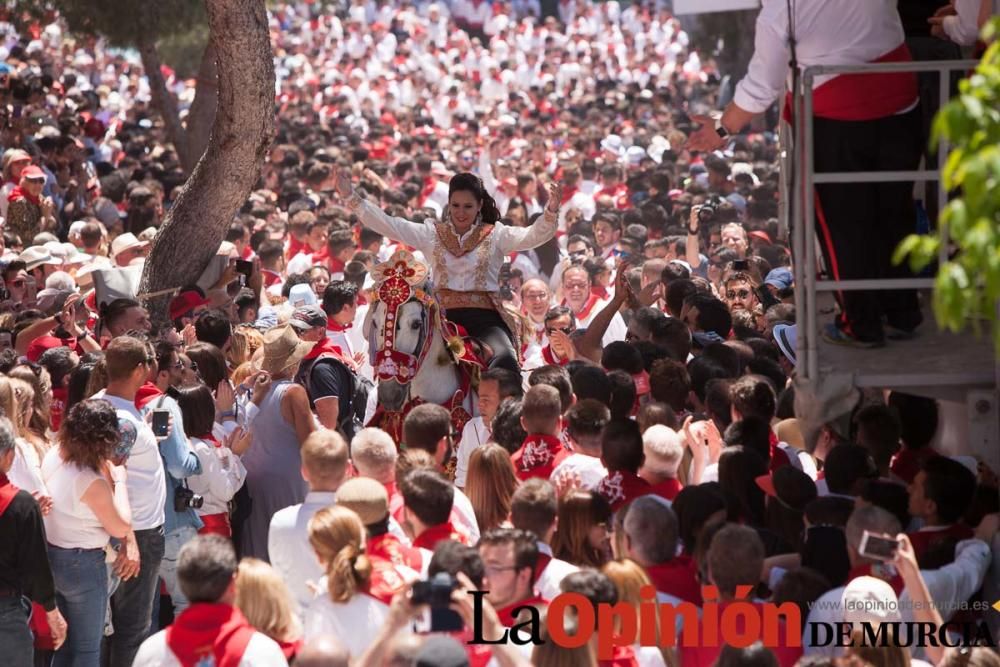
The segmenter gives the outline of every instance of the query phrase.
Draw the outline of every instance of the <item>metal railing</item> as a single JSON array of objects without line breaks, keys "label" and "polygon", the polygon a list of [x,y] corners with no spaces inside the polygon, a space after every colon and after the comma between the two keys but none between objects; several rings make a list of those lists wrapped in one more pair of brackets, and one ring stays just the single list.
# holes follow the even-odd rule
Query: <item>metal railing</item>
[{"label": "metal railing", "polygon": [[[800,79],[800,90],[793,91],[795,138],[799,144],[786,149],[791,156],[794,178],[790,194],[792,198],[791,217],[787,222],[791,230],[795,285],[795,297],[798,313],[797,372],[802,379],[813,380],[819,378],[818,315],[817,292],[868,290],[930,289],[934,279],[926,278],[843,280],[818,280],[817,273],[814,188],[816,184],[839,183],[916,182],[938,181],[938,202],[943,205],[947,196],[939,175],[947,159],[948,146],[941,139],[937,152],[937,170],[815,173],[814,156],[814,104],[813,83],[816,77],[824,75],[939,72],[939,100],[942,105],[950,98],[950,73],[973,70],[979,62],[972,60],[951,60],[806,67]],[[947,260],[947,244],[941,244],[940,261]]]}]

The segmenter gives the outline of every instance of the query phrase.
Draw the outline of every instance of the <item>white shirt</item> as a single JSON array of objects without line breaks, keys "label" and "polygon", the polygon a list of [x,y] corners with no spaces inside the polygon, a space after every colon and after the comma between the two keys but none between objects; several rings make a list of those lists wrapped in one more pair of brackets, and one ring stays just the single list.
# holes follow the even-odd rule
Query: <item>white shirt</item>
[{"label": "white shirt", "polygon": [[9,479],[15,486],[32,494],[49,495],[43,477],[41,467],[41,461],[37,452],[32,444],[22,438],[17,438],[15,442],[15,456],[11,469],[7,474]]},{"label": "white shirt", "polygon": [[268,538],[268,553],[271,564],[283,578],[304,614],[315,594],[308,584],[318,585],[324,573],[308,539],[308,524],[312,517],[320,510],[335,504],[335,492],[315,492],[311,491],[307,495],[303,504],[290,506],[276,512],[271,520]]},{"label": "white shirt", "polygon": [[[956,11],[955,15],[944,17],[942,27],[948,38],[959,45],[968,46],[975,44],[979,37],[978,19],[981,0],[955,0],[953,4]],[[996,0],[992,0],[992,8],[991,15],[1000,14],[1000,3]]]},{"label": "white shirt", "polygon": [[[241,667],[273,667],[284,666],[288,664],[278,644],[262,633],[254,632],[247,645],[239,665]],[[169,648],[166,641],[166,630],[157,633],[145,640],[140,647],[133,662],[133,667],[181,667],[181,663]]]},{"label": "white shirt", "polygon": [[51,512],[43,517],[47,542],[61,548],[97,549],[108,544],[110,536],[89,506],[82,501],[82,497],[94,482],[103,479],[98,473],[63,460],[59,447],[54,447],[46,454],[42,467],[42,473],[45,483],[51,486],[53,503]]},{"label": "white shirt", "polygon": [[332,636],[337,638],[355,659],[362,655],[368,648],[380,632],[388,614],[389,607],[379,600],[364,593],[355,594],[347,603],[336,603],[330,598],[324,578],[320,590],[310,605],[304,628],[304,638],[306,642],[321,636]]},{"label": "white shirt", "polygon": [[204,505],[196,511],[201,516],[224,513],[228,511],[228,503],[242,486],[248,473],[240,460],[227,446],[217,447],[212,443],[199,438],[189,438],[193,448],[201,464],[202,473],[188,477],[187,482],[190,490],[204,498]]},{"label": "white shirt", "polygon": [[[796,14],[795,29],[797,58],[801,69],[815,65],[843,65],[868,63],[900,46],[905,39],[895,0],[797,0],[794,4]],[[784,92],[788,73],[788,9],[786,0],[762,0],[762,7],[756,23],[755,51],[750,61],[747,75],[737,84],[733,101],[741,108],[754,113],[762,113]],[[830,80],[832,75],[815,77],[814,88]]]},{"label": "white shirt", "polygon": [[128,422],[134,427],[136,435],[135,443],[126,461],[128,498],[132,513],[132,530],[146,530],[156,528],[163,525],[165,519],[166,481],[165,473],[156,438],[150,428],[132,402],[119,397],[106,394],[106,390],[102,390],[92,397],[106,400],[113,405],[117,412],[121,428],[122,422]]},{"label": "white shirt", "polygon": [[480,531],[473,506],[467,496],[459,488],[454,488],[453,509],[462,526],[470,536],[471,543],[475,544],[480,539]]},{"label": "white shirt", "polygon": [[559,479],[561,475],[574,473],[578,475],[583,486],[587,490],[593,491],[608,474],[607,468],[601,463],[600,458],[580,453],[573,453],[562,461],[552,472],[551,479]]},{"label": "white shirt", "polygon": [[[946,622],[953,615],[959,604],[969,599],[981,586],[987,569],[992,559],[988,545],[979,539],[959,541],[955,551],[955,561],[938,570],[921,570],[920,574],[925,581],[930,599],[936,603]],[[832,623],[844,621],[844,611],[840,605],[845,586],[827,592],[813,604],[808,619],[809,623],[821,622]],[[814,646],[810,645],[811,633],[803,633],[803,650],[805,655],[822,655],[833,658],[841,656],[844,650],[835,646]],[[901,592],[898,608],[904,622],[911,622],[913,610],[908,590]]]},{"label": "white shirt", "polygon": [[[620,341],[624,341],[628,332],[628,328],[620,313],[615,313],[602,339],[602,346],[606,346],[613,342]],[[589,327],[591,323],[597,315],[608,303],[602,300],[595,304],[586,317],[577,319],[577,327],[580,329],[585,329]]]},{"label": "white shirt", "polygon": [[538,541],[537,545],[540,553],[548,555],[551,559],[540,574],[535,586],[540,595],[545,599],[552,600],[561,593],[560,583],[566,576],[580,570],[580,568],[566,561],[553,557],[552,550],[548,544]]},{"label": "white shirt", "polygon": [[[411,246],[422,252],[427,259],[437,288],[459,291],[483,291],[497,294],[500,288],[499,273],[507,255],[513,252],[532,249],[551,239],[556,230],[555,219],[546,213],[531,227],[515,227],[497,224],[491,234],[481,241],[477,249],[457,257],[451,254],[439,239],[435,227],[437,223],[433,220],[417,223],[387,215],[375,205],[362,200],[355,211],[364,225],[384,235]],[[470,241],[471,235],[478,233],[476,225],[457,240],[459,244]]]},{"label": "white shirt", "polygon": [[485,424],[482,416],[477,416],[467,422],[463,429],[457,453],[457,461],[455,485],[463,489],[466,485],[469,460],[473,451],[488,442],[491,434],[489,429]]}]

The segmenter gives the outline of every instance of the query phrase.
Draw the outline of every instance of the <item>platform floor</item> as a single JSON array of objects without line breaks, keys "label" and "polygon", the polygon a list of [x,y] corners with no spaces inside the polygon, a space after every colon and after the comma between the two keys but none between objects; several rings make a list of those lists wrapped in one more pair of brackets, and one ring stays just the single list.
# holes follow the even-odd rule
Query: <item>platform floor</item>
[{"label": "platform floor", "polygon": [[[997,359],[987,330],[978,338],[971,330],[958,334],[940,330],[929,307],[929,294],[924,294],[922,300],[924,304],[924,322],[918,330],[919,335],[911,341],[890,342],[884,347],[871,350],[857,349],[830,344],[819,338],[819,368],[821,373],[852,373],[855,377],[855,386],[862,387],[907,388],[937,388],[933,393],[951,394],[964,392],[971,388],[995,387],[997,380]],[[818,317],[820,328],[832,319],[833,296],[825,293],[820,301],[821,313]],[[948,391],[952,387],[956,392]]]}]

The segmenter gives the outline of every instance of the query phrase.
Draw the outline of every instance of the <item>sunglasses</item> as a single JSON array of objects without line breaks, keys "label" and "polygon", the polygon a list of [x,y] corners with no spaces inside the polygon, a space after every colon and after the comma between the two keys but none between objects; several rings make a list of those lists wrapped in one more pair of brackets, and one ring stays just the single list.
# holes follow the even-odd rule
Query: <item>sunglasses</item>
[{"label": "sunglasses", "polygon": [[728,299],[732,300],[736,298],[747,299],[750,295],[750,291],[745,289],[740,290],[732,290],[728,291],[726,295]]},{"label": "sunglasses", "polygon": [[567,335],[573,334],[574,329],[570,327],[554,328],[550,328],[546,327],[546,334],[550,336],[555,332],[559,331]]}]

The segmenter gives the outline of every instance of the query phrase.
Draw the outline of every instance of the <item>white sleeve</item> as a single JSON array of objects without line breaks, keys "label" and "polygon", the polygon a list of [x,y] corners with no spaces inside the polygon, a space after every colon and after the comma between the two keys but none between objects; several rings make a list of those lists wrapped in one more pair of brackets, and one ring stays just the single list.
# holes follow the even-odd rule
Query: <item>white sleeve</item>
[{"label": "white sleeve", "polygon": [[975,44],[979,37],[978,20],[980,5],[980,0],[955,0],[954,4],[957,14],[945,17],[942,26],[948,38],[957,44],[967,46]]},{"label": "white sleeve", "polygon": [[280,647],[276,642],[260,632],[255,632],[248,643],[240,663],[240,667],[276,667],[283,666],[288,664]]},{"label": "white sleeve", "polygon": [[538,247],[552,238],[557,230],[558,217],[546,210],[533,224],[527,227],[516,227],[504,225],[499,225],[495,230],[501,234],[498,241],[502,254],[506,255],[512,252],[530,250]]},{"label": "white sleeve", "polygon": [[967,601],[981,586],[991,559],[990,549],[986,543],[976,539],[961,541],[956,547],[954,561],[941,569],[920,571],[931,598],[938,606],[946,622],[962,602]]},{"label": "white sleeve", "polygon": [[485,188],[491,196],[496,197],[497,185],[492,168],[489,151],[481,149],[479,159],[479,174]]},{"label": "white sleeve", "polygon": [[787,44],[787,27],[788,21],[787,10],[783,0],[764,0],[762,8],[756,23],[755,49],[749,64],[747,74],[737,85],[733,100],[740,108],[753,113],[762,113],[784,92],[789,60]]},{"label": "white sleeve", "polygon": [[433,250],[433,230],[427,225],[389,216],[377,206],[363,199],[358,206],[353,209],[363,225],[394,240],[414,247],[429,255]]},{"label": "white sleeve", "polygon": [[461,439],[458,448],[456,456],[457,460],[455,480],[455,485],[460,488],[465,488],[469,461],[472,453],[478,444],[478,439],[474,430],[471,419],[463,428]]}]

